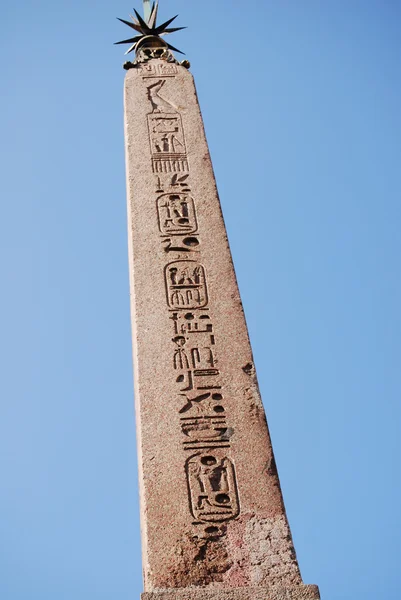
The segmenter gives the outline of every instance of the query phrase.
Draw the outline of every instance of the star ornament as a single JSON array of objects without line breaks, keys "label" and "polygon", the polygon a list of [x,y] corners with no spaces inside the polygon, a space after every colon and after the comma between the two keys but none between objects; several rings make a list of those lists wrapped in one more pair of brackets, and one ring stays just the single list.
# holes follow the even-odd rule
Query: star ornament
[{"label": "star ornament", "polygon": [[[125,54],[129,53],[136,49],[141,41],[148,36],[156,37],[161,39],[164,36],[186,28],[187,27],[169,28],[169,25],[176,19],[178,15],[170,19],[161,25],[157,26],[156,23],[159,2],[157,1],[153,3],[150,10],[145,10],[145,19],[142,18],[134,8],[134,10],[136,17],[130,15],[132,22],[118,18],[118,20],[126,24],[140,34],[132,38],[117,42],[115,44],[132,44]],[[185,54],[173,46],[167,43],[163,39],[163,45],[166,44],[168,48],[181,54]],[[147,6],[148,2],[144,2],[145,9]]]}]

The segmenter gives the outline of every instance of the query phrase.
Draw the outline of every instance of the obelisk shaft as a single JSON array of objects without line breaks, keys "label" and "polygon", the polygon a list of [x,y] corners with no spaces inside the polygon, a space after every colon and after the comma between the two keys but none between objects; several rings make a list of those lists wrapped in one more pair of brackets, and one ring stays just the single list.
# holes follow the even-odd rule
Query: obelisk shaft
[{"label": "obelisk shaft", "polygon": [[[136,406],[138,437],[145,598],[183,598],[242,600],[262,597],[263,590],[278,585],[287,595],[263,596],[263,600],[319,598],[316,587],[302,585],[282,498],[264,411],[259,393],[252,354],[192,75],[182,66],[155,59],[127,72],[125,87],[125,111],[129,239]],[[191,586],[191,595],[180,595]]]}]

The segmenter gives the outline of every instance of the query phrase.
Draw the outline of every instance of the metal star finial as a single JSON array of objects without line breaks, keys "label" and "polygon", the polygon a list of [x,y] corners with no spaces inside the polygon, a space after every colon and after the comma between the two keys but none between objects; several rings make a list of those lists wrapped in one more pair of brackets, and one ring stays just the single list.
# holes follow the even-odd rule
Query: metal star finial
[{"label": "metal star finial", "polygon": [[[141,17],[135,9],[134,10],[136,17],[130,15],[132,22],[117,18],[140,34],[132,38],[115,43],[118,44],[132,44],[125,54],[127,54],[137,49],[139,44],[145,37],[150,36],[161,39],[164,36],[186,28],[186,27],[171,28],[167,27],[176,19],[178,15],[170,19],[161,25],[156,26],[156,22],[159,2],[157,0],[151,5],[151,0],[143,0],[144,10],[144,18]],[[165,41],[164,43],[170,49],[181,54],[185,54]]]}]

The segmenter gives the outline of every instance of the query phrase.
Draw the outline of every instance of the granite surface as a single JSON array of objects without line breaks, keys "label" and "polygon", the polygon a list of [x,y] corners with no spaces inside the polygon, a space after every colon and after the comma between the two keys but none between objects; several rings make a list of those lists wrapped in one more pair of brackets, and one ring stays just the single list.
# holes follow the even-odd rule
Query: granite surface
[{"label": "granite surface", "polygon": [[[147,64],[127,72],[125,84],[125,122],[131,303],[141,506],[141,519],[145,592],[160,589],[213,586],[213,591],[158,592],[143,595],[144,600],[179,598],[239,600],[251,598],[245,588],[267,588],[275,584],[292,591],[283,595],[258,590],[252,598],[262,600],[317,598],[314,588],[303,587],[283,501],[264,409],[261,401],[253,358],[192,74],[181,66],[154,59]],[[244,198],[244,211],[250,200]]]},{"label": "granite surface", "polygon": [[221,590],[217,591],[208,589],[198,590],[193,589],[181,590],[163,590],[142,594],[141,600],[319,600],[320,596],[317,586],[306,586],[303,585],[290,588],[242,588],[234,590]]}]

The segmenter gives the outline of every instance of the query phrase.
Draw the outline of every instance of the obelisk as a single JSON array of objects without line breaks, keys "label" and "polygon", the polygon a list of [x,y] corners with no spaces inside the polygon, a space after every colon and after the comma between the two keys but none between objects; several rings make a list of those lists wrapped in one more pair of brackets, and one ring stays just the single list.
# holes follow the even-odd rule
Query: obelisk
[{"label": "obelisk", "polygon": [[249,339],[194,83],[186,61],[180,65],[161,36],[177,29],[168,29],[170,22],[156,26],[157,5],[144,1],[145,17],[139,15],[126,22],[138,34],[129,40],[136,61],[125,64],[125,122],[130,278],[141,511],[141,523],[145,600],[318,600],[318,587],[303,585],[283,502],[264,410],[260,397]]}]

